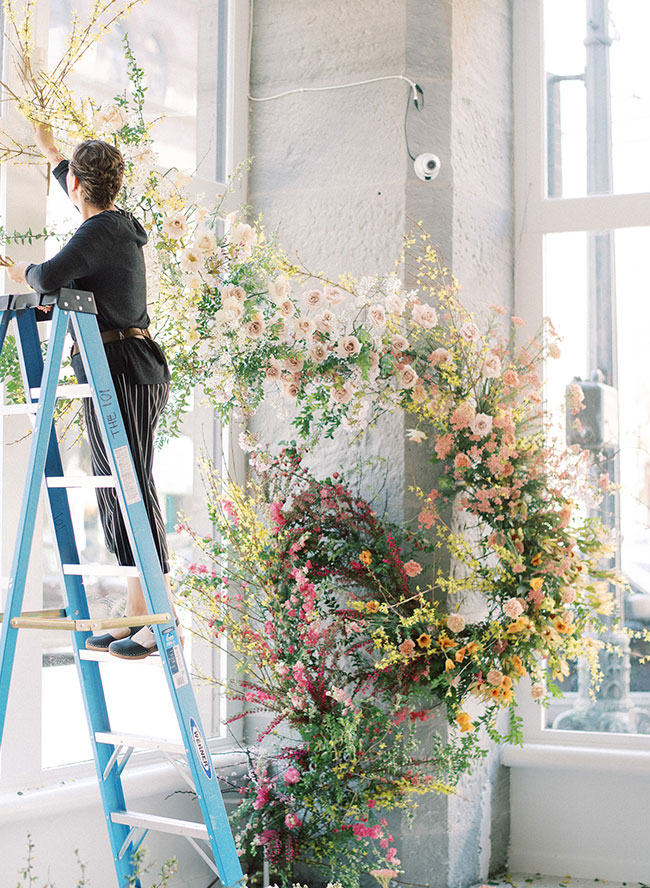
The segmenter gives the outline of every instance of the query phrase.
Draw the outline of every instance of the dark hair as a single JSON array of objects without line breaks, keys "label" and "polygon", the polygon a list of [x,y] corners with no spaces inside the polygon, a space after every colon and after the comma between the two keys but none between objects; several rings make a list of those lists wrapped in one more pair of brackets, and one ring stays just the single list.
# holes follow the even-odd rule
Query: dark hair
[{"label": "dark hair", "polygon": [[124,167],[124,160],[119,150],[114,146],[100,140],[93,139],[80,143],[75,149],[69,164],[70,169],[77,178],[81,184],[85,201],[102,209],[106,209],[111,206],[121,189]]}]

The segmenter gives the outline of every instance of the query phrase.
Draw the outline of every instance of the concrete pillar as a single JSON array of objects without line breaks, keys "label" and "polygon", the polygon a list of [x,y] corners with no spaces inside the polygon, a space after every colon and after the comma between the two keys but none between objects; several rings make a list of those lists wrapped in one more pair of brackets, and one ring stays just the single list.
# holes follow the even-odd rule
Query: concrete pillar
[{"label": "concrete pillar", "polygon": [[[403,123],[409,86],[395,79],[334,91],[296,94],[250,107],[250,153],[255,159],[249,178],[249,203],[264,214],[267,230],[277,231],[283,248],[310,268],[334,277],[344,271],[357,275],[390,272],[412,221],[422,221],[463,286],[466,305],[481,315],[491,302],[513,305],[512,165],[511,0],[395,0],[369,0],[363,4],[336,0],[287,0],[283,4],[255,3],[252,46],[251,95],[266,96],[300,87],[333,85],[403,73],[424,89],[424,110],[409,112],[408,129],[411,153],[438,153],[443,164],[439,177],[428,184],[416,178],[404,144]],[[507,777],[498,763],[498,751],[494,751],[462,784],[457,796],[423,798],[412,828],[396,822],[405,881],[443,888],[462,888],[504,866],[509,832]],[[407,493],[411,477],[431,474],[424,450],[405,441],[403,416],[386,417],[351,453],[352,462],[377,454],[389,460],[388,507],[396,521],[413,515],[416,505]],[[339,465],[349,443],[342,432],[334,442],[325,442],[312,456],[313,465],[325,473]],[[259,414],[251,425],[270,441],[288,437],[287,418],[268,411]]]}]

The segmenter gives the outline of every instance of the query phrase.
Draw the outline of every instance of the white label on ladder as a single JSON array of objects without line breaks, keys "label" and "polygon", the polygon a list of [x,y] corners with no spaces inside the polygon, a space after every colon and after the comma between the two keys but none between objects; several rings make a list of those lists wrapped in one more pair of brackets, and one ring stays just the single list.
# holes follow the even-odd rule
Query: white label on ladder
[{"label": "white label on ladder", "polygon": [[132,505],[140,500],[140,496],[138,484],[130,456],[128,446],[124,445],[115,449],[114,454],[118,472],[122,485],[127,505]]},{"label": "white label on ladder", "polygon": [[166,647],[167,655],[174,684],[177,689],[188,684],[188,679],[180,647],[179,645],[171,645]]},{"label": "white label on ladder", "polygon": [[212,779],[212,775],[211,758],[204,740],[201,731],[194,718],[190,717],[189,722],[190,730],[197,753],[200,763],[208,779]]}]

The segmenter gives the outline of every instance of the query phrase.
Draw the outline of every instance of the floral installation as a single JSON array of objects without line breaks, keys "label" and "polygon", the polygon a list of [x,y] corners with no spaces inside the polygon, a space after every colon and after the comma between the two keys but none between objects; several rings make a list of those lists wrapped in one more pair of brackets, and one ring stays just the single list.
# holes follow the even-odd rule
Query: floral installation
[{"label": "floral installation", "polygon": [[[487,616],[472,622],[458,612],[445,612],[437,601],[442,591],[451,597],[461,589],[432,565],[439,543],[429,528],[407,531],[381,517],[340,472],[320,481],[304,466],[304,453],[291,444],[272,457],[245,434],[241,441],[259,475],[244,488],[204,466],[209,513],[217,538],[199,536],[184,524],[205,561],[179,570],[180,600],[196,615],[199,635],[228,651],[237,666],[224,691],[242,706],[234,720],[256,711],[268,714],[269,722],[259,739],[268,743],[251,763],[237,815],[237,841],[252,859],[262,853],[285,887],[290,885],[296,861],[316,866],[331,860],[354,886],[361,872],[400,870],[386,815],[398,808],[413,814],[420,793],[449,792],[483,754],[481,727],[495,740],[521,740],[520,725],[515,713],[514,689],[521,676],[531,675],[535,699],[547,696],[543,682],[548,668],[561,680],[567,661],[581,654],[593,658],[597,645],[582,633],[600,627],[597,612],[607,600],[586,581],[573,598],[545,571],[547,562],[534,557],[536,573],[523,593],[509,589],[506,574],[515,557],[504,542],[498,547],[505,564],[489,577],[483,564],[474,580],[487,600]],[[599,534],[574,530],[570,561],[575,574],[607,575],[596,566],[603,549]],[[496,717],[504,707],[512,713],[507,735],[497,730]],[[564,537],[549,529],[546,547],[555,553]],[[418,725],[434,719],[424,739]],[[453,726],[446,739],[435,724]],[[458,554],[466,563],[473,554],[462,550]]]}]

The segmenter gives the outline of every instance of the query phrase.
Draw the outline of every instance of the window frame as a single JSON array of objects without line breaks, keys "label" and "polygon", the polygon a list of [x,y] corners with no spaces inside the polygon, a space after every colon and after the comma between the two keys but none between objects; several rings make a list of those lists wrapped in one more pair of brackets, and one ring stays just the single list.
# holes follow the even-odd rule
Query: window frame
[{"label": "window frame", "polygon": [[[544,313],[544,235],[564,232],[614,231],[625,228],[650,227],[650,192],[598,195],[567,198],[547,196],[546,133],[546,76],[544,60],[543,0],[528,0],[513,5],[514,167],[514,275],[515,313],[526,319],[529,327],[536,329],[541,326]],[[530,698],[530,681],[524,680],[517,695],[520,713],[523,717],[525,743],[537,746],[597,747],[625,750],[649,750],[650,736],[557,730],[543,727],[543,709]],[[516,750],[507,757],[518,759]]]},{"label": "window frame", "polygon": [[[214,142],[220,144],[221,168],[224,180],[231,176],[237,164],[248,156],[248,71],[247,62],[250,0],[217,0],[217,4],[198,0],[199,16],[217,15],[217,25],[206,45],[207,28],[200,28],[200,49],[208,57],[218,57],[213,84],[197,83],[197,150],[202,132],[221,121],[225,130]],[[94,763],[90,761],[43,769],[41,762],[42,730],[42,681],[34,677],[42,675],[41,632],[21,633],[13,672],[9,711],[0,758],[0,799],[29,786],[82,780],[94,774]],[[0,207],[7,230],[37,229],[45,224],[45,196],[42,167],[22,167],[17,171],[5,164],[1,174]],[[191,434],[197,446],[203,447],[217,464],[228,462],[230,471],[237,473],[239,467],[226,457],[230,450],[221,442],[228,437],[228,430],[221,427],[212,410],[206,406],[196,406],[191,416]],[[233,714],[231,706],[220,693],[197,693],[197,700],[211,748],[222,749],[233,744],[223,726],[224,718]],[[5,445],[6,426],[0,429],[0,481],[4,503],[22,499],[25,472],[16,464],[27,460],[28,446],[20,447],[20,458]],[[217,181],[217,145],[214,151],[204,155],[191,188],[209,201],[224,191],[225,181]],[[193,659],[201,668],[223,675],[226,665],[225,656],[210,645],[193,640]],[[37,543],[33,548],[26,598],[30,608],[41,608],[42,567]],[[5,543],[0,559],[4,594],[15,537],[15,522],[12,518],[3,525],[14,525],[1,534]],[[35,44],[37,48],[47,47],[49,5],[39,4],[36,20]],[[198,468],[195,461],[192,506],[202,522],[207,522]],[[243,202],[247,187],[245,172],[235,184],[230,200],[234,207]],[[39,249],[44,254],[44,246],[38,242],[30,247],[11,251],[16,259],[38,259]],[[149,764],[156,753],[142,752],[133,757],[130,771]],[[9,49],[3,39],[5,70],[10,70]],[[20,731],[10,731],[10,719],[20,721]],[[36,522],[35,541],[39,539],[41,523]],[[216,78],[226,72],[225,88]],[[11,459],[11,472],[2,470]]]}]

